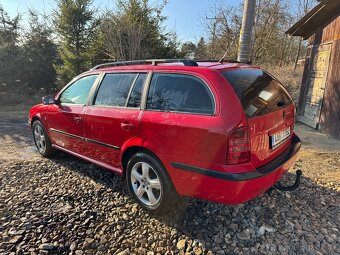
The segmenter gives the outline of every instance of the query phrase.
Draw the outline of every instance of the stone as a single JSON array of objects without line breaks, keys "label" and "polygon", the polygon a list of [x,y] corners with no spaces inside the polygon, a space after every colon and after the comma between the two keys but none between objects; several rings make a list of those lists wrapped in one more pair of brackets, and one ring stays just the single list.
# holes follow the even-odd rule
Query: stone
[{"label": "stone", "polygon": [[100,250],[102,252],[107,250],[106,246],[102,245],[101,245],[97,248],[99,252]]},{"label": "stone", "polygon": [[91,238],[86,238],[83,244],[83,249],[91,249],[95,247],[95,240]]},{"label": "stone", "polygon": [[26,230],[29,230],[33,228],[33,224],[29,223],[26,223],[23,225]]},{"label": "stone", "polygon": [[23,248],[22,250],[19,246],[19,249],[18,247],[15,253],[15,255],[23,255],[24,253],[23,252]]},{"label": "stone", "polygon": [[176,247],[180,250],[184,250],[185,249],[186,241],[185,239],[182,239],[178,241],[176,245]]},{"label": "stone", "polygon": [[320,231],[322,234],[327,235],[328,234],[328,230],[325,228],[321,228]]},{"label": "stone", "polygon": [[23,230],[20,230],[16,231],[16,235],[23,235],[25,232],[25,230],[21,229]]},{"label": "stone", "polygon": [[317,241],[317,240],[314,236],[314,235],[307,233],[305,236],[307,241],[310,243],[313,243]]},{"label": "stone", "polygon": [[164,248],[162,247],[157,247],[156,252],[159,253],[163,253],[164,252]]},{"label": "stone", "polygon": [[225,255],[226,254],[224,250],[218,250],[216,253],[216,255]]},{"label": "stone", "polygon": [[70,244],[70,249],[71,251],[75,251],[77,248],[77,243],[76,242],[72,242],[71,246]]},{"label": "stone", "polygon": [[133,209],[132,210],[133,214],[137,214],[138,210],[139,209],[135,206],[131,208]]},{"label": "stone", "polygon": [[42,250],[53,250],[55,248],[54,244],[50,243],[44,243],[40,245],[39,244],[39,249]]},{"label": "stone", "polygon": [[171,229],[171,236],[173,236],[177,234],[177,230],[173,229],[172,231]]},{"label": "stone", "polygon": [[124,220],[128,220],[128,217],[126,213],[123,213],[122,219],[123,218]]},{"label": "stone", "polygon": [[216,244],[220,244],[224,241],[218,236],[214,236],[213,240]]},{"label": "stone", "polygon": [[22,241],[23,240],[23,236],[19,235],[12,237],[9,241],[10,244],[16,244]]},{"label": "stone", "polygon": [[262,226],[258,229],[257,234],[257,236],[259,237],[263,236],[267,231],[269,233],[277,231],[275,230],[276,229],[270,226],[264,225],[260,225]]},{"label": "stone", "polygon": [[281,254],[287,254],[288,250],[285,246],[280,245],[279,244],[278,249]]},{"label": "stone", "polygon": [[325,238],[328,243],[333,243],[334,241],[334,240],[331,236],[327,235],[326,234]]},{"label": "stone", "polygon": [[126,249],[116,254],[119,255],[129,255],[130,253],[130,252],[129,248],[126,248]]},{"label": "stone", "polygon": [[193,251],[195,255],[199,255],[203,254],[202,248],[200,247],[195,247],[194,246]]},{"label": "stone", "polygon": [[321,242],[325,239],[324,238],[323,234],[319,233],[318,235],[317,233],[316,239]]},{"label": "stone", "polygon": [[249,229],[246,229],[244,230],[240,233],[237,234],[237,237],[242,240],[249,240],[251,238],[250,231]]}]

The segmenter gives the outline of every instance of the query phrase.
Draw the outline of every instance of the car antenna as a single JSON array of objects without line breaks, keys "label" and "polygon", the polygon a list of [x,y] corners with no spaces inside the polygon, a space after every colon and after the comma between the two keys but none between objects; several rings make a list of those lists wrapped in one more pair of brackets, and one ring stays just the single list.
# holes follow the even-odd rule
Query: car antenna
[{"label": "car antenna", "polygon": [[222,64],[223,63],[226,56],[228,52],[228,50],[226,50],[224,54],[223,55],[223,56],[218,62]]}]

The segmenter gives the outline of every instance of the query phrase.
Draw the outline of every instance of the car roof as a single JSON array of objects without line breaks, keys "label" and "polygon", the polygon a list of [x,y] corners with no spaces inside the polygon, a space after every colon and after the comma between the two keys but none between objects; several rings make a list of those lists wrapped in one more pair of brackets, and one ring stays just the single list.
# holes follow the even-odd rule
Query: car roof
[{"label": "car roof", "polygon": [[150,64],[125,65],[113,66],[99,66],[95,69],[89,71],[92,73],[91,71],[109,72],[116,71],[139,71],[160,70],[171,70],[186,71],[184,70],[191,71],[197,71],[205,69],[224,70],[228,69],[251,68],[258,68],[258,67],[248,64],[228,62],[223,62],[221,63],[217,61],[216,62],[208,61],[198,61],[196,66],[187,66],[180,62],[164,63],[157,63],[156,65]]}]

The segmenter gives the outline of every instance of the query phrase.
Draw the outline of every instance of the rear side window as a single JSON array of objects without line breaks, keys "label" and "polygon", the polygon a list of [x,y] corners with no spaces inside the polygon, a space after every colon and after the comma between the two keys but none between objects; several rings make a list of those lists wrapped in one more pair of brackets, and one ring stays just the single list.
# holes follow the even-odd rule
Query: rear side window
[{"label": "rear side window", "polygon": [[153,75],[148,94],[146,108],[148,109],[164,111],[171,111],[202,114],[214,114],[214,101],[211,93],[206,84],[199,78],[190,75],[174,74],[157,73]]},{"label": "rear side window", "polygon": [[239,99],[247,116],[250,117],[254,117],[264,115],[277,110],[292,103],[291,97],[281,84],[261,69],[243,69],[239,70],[222,71],[222,75],[226,78],[233,88]]},{"label": "rear side window", "polygon": [[110,106],[126,106],[126,102],[128,97],[131,86],[138,74],[135,73],[116,73],[112,74],[106,74],[99,88],[95,101],[95,105]]}]

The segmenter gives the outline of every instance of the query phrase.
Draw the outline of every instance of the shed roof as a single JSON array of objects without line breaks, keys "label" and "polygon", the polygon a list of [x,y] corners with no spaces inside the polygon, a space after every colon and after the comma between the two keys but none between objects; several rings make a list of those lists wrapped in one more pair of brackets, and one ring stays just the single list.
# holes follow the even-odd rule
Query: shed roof
[{"label": "shed roof", "polygon": [[337,14],[340,13],[340,0],[321,0],[320,3],[311,10],[284,33],[294,36],[301,36],[305,39],[309,38],[313,34],[316,29],[325,24],[332,18]]}]

